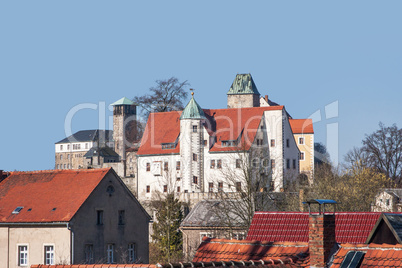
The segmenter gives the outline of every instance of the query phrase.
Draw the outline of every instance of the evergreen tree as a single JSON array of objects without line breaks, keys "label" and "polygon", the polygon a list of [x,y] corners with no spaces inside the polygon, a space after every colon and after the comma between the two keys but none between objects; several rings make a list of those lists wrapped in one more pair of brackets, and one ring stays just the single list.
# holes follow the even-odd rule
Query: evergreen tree
[{"label": "evergreen tree", "polygon": [[179,229],[181,223],[183,219],[183,214],[181,208],[181,204],[179,200],[175,198],[173,193],[170,193],[158,200],[153,202],[153,206],[156,211],[156,213],[153,225],[153,233],[152,238],[156,251],[157,256],[154,256],[156,261],[161,263],[181,261],[182,255],[182,234]]}]

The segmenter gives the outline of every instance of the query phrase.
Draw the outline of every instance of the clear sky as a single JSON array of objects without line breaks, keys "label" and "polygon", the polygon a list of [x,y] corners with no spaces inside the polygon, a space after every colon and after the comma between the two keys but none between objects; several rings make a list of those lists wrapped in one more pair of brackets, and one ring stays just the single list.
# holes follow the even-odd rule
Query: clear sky
[{"label": "clear sky", "polygon": [[[0,121],[1,125],[0,170],[37,170],[54,168],[54,143],[65,137],[65,121],[70,110],[97,105],[106,118],[107,129],[111,113],[108,108],[103,113],[102,108],[124,96],[129,98],[146,93],[156,80],[175,76],[181,80],[187,80],[196,91],[197,102],[204,108],[225,108],[227,92],[237,73],[251,73],[260,93],[283,105],[294,118],[303,118],[314,115],[316,140],[328,145],[341,162],[344,154],[354,146],[360,146],[364,135],[377,129],[380,121],[388,125],[395,123],[402,128],[402,0],[376,1],[289,1],[285,0],[269,1],[100,1],[45,1],[0,1]],[[71,120],[72,132],[99,128],[99,110],[88,109],[77,110]]]}]

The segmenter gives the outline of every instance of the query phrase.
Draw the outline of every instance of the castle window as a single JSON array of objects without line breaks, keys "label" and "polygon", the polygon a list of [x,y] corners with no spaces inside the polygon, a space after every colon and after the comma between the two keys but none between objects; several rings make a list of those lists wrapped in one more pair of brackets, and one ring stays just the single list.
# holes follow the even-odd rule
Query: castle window
[{"label": "castle window", "polygon": [[163,192],[166,193],[167,191],[167,185],[164,185],[163,188]]},{"label": "castle window", "polygon": [[210,182],[209,185],[209,192],[213,192],[213,187],[214,189],[213,182]]},{"label": "castle window", "polygon": [[223,182],[218,182],[218,192],[223,192]]},{"label": "castle window", "polygon": [[203,140],[203,145],[206,146],[207,146],[207,140]]},{"label": "castle window", "polygon": [[293,169],[296,169],[296,159],[293,159]]},{"label": "castle window", "polygon": [[60,149],[62,152],[63,148],[63,145],[60,145]]},{"label": "castle window", "polygon": [[271,139],[270,144],[271,142],[271,147],[275,147],[275,139]]},{"label": "castle window", "polygon": [[210,168],[213,169],[215,168],[215,160],[211,160],[210,164]]},{"label": "castle window", "polygon": [[164,171],[168,171],[168,162],[164,162]]},{"label": "castle window", "polygon": [[176,161],[176,170],[180,170],[181,166],[181,162],[180,161]]},{"label": "castle window", "polygon": [[304,160],[305,158],[304,152],[300,152],[300,160]]},{"label": "castle window", "polygon": [[60,155],[60,160],[63,160],[63,155]]},{"label": "castle window", "polygon": [[258,167],[258,159],[253,159],[252,162],[252,166],[255,167],[253,168]]},{"label": "castle window", "polygon": [[44,253],[45,251],[44,258],[44,263],[47,265],[53,265],[54,263],[54,247],[49,245],[50,246],[44,246]]},{"label": "castle window", "polygon": [[222,141],[222,147],[231,147],[237,145],[237,142],[234,140],[228,140],[226,141]]},{"label": "castle window", "polygon": [[193,182],[194,184],[198,184],[198,177],[197,176],[193,176]]},{"label": "castle window", "polygon": [[193,125],[192,128],[192,130],[195,134],[197,131],[197,125]]},{"label": "castle window", "polygon": [[299,137],[299,144],[302,145],[304,144],[304,138],[303,137]]},{"label": "castle window", "polygon": [[70,159],[70,154],[68,154],[67,157],[67,159]]},{"label": "castle window", "polygon": [[67,150],[70,150],[70,145],[68,143],[67,148]]},{"label": "castle window", "polygon": [[193,152],[193,161],[197,161],[197,154],[194,154]]},{"label": "castle window", "polygon": [[146,171],[149,172],[150,170],[150,163],[146,163]]},{"label": "castle window", "polygon": [[236,168],[240,168],[241,166],[241,159],[236,159]]},{"label": "castle window", "polygon": [[162,143],[162,149],[165,149],[163,150],[168,149],[173,149],[177,146],[176,145],[175,143]]},{"label": "castle window", "polygon": [[275,167],[275,160],[273,159],[271,159],[271,169],[274,169]]},{"label": "castle window", "polygon": [[242,191],[241,182],[236,182],[236,190],[237,192],[241,192]]},{"label": "castle window", "polygon": [[180,190],[180,186],[177,187],[177,192],[180,192],[181,188]]},{"label": "castle window", "polygon": [[150,193],[150,186],[148,184],[146,187],[146,193]]},{"label": "castle window", "polygon": [[88,143],[85,143],[85,149],[88,149]]},{"label": "castle window", "polygon": [[128,263],[134,263],[136,259],[135,254],[135,245],[134,243],[130,243],[129,245],[128,243]]},{"label": "castle window", "polygon": [[286,168],[289,169],[290,169],[290,159],[286,159]]},{"label": "castle window", "polygon": [[286,147],[289,148],[290,146],[290,144],[289,139],[286,139]]},{"label": "castle window", "polygon": [[220,160],[217,160],[217,168],[220,169],[222,168],[222,160],[218,159]]}]

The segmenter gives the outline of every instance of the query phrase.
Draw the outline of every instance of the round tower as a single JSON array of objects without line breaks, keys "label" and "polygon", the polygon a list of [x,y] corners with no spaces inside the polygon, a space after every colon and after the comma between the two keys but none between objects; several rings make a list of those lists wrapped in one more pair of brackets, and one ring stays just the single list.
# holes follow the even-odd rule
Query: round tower
[{"label": "round tower", "polygon": [[180,118],[180,152],[181,162],[183,167],[182,171],[183,187],[183,191],[194,192],[203,192],[203,164],[204,162],[203,147],[202,143],[204,139],[203,136],[203,122],[205,119],[205,114],[194,98],[194,92],[192,92],[192,97],[191,99],[183,111]]},{"label": "round tower", "polygon": [[124,97],[110,105],[114,106],[113,107],[113,129],[114,149],[116,153],[120,155],[120,160],[124,161],[126,157],[126,148],[131,147],[132,143],[137,139],[136,120],[136,106],[134,102],[125,97]]}]

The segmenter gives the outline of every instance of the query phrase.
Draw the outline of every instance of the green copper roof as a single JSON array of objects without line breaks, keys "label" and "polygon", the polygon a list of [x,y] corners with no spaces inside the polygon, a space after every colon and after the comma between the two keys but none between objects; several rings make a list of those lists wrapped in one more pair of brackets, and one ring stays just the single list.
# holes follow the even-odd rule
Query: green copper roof
[{"label": "green copper roof", "polygon": [[180,119],[205,119],[205,115],[202,109],[195,100],[193,95],[191,99],[183,111],[181,115]]},{"label": "green copper roof", "polygon": [[132,105],[135,103],[129,99],[125,97],[122,98],[111,104],[112,106],[123,105]]},{"label": "green copper roof", "polygon": [[255,94],[260,95],[256,86],[252,78],[251,74],[237,74],[235,79],[234,80],[230,89],[227,94],[229,95],[236,94]]}]

